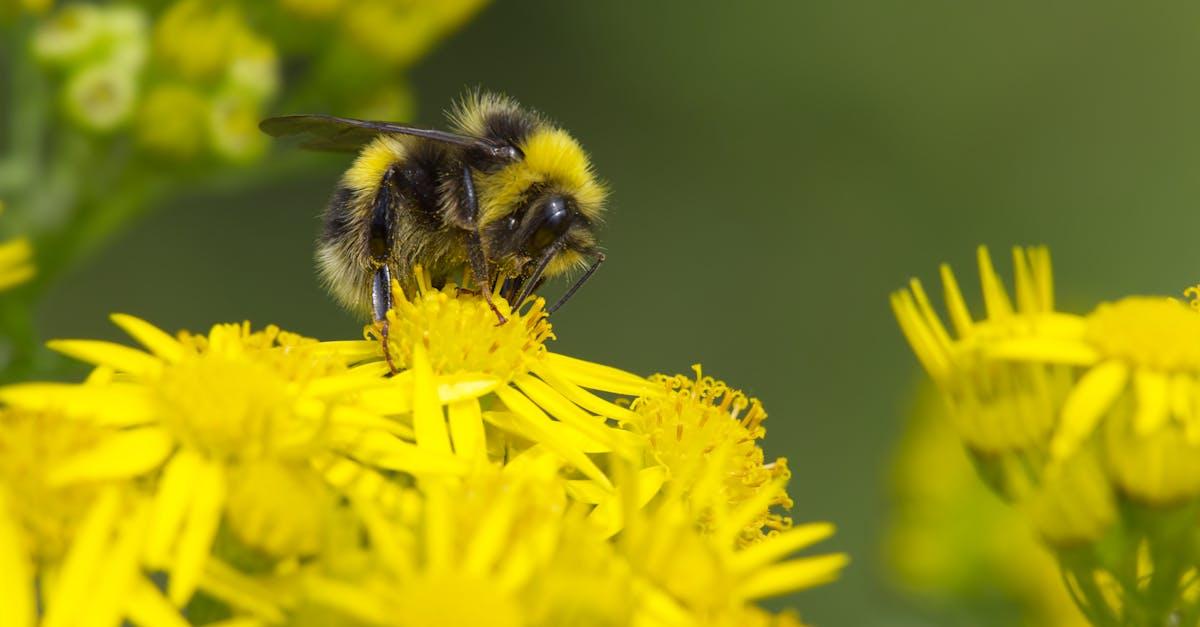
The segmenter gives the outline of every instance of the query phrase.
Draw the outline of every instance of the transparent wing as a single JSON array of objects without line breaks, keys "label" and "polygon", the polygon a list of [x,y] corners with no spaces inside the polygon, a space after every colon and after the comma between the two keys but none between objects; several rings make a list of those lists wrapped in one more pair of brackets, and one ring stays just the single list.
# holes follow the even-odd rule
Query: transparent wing
[{"label": "transparent wing", "polygon": [[301,148],[321,151],[344,152],[355,152],[365,144],[380,134],[398,134],[414,136],[444,143],[483,150],[488,153],[502,156],[507,147],[498,146],[487,140],[438,130],[413,127],[389,122],[371,121],[317,114],[300,114],[274,117],[263,120],[259,125],[261,130],[276,138],[299,137]]}]

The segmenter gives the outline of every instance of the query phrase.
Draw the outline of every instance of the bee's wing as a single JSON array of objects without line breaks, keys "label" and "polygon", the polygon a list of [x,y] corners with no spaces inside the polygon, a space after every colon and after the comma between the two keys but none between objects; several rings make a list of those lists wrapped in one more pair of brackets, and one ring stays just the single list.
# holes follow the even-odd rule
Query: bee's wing
[{"label": "bee's wing", "polygon": [[489,152],[495,152],[501,148],[486,140],[438,130],[419,128],[389,122],[371,121],[338,117],[321,114],[301,114],[274,117],[263,120],[259,125],[261,130],[274,137],[299,136],[301,148],[321,151],[354,152],[379,134],[399,134],[415,136],[454,145],[479,148]]}]

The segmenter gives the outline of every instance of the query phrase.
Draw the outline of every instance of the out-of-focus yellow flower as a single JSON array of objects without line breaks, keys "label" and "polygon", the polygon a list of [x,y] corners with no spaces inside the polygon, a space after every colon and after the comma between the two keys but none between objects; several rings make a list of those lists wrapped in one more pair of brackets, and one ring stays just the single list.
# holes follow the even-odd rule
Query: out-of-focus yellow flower
[{"label": "out-of-focus yellow flower", "polygon": [[70,77],[63,93],[65,109],[70,118],[83,128],[96,131],[111,131],[126,122],[133,111],[137,96],[137,78],[129,67],[113,64],[87,66]]},{"label": "out-of-focus yellow flower", "polygon": [[1048,256],[1042,251],[1015,251],[1017,307],[1013,305],[981,248],[981,281],[989,316],[984,321],[972,322],[950,272],[943,268],[947,307],[957,335],[947,333],[918,282],[893,297],[893,308],[913,349],[938,385],[984,479],[1026,513],[1044,539],[1057,549],[1074,598],[1094,622],[1132,625],[1193,624],[1200,620],[1200,584],[1196,584],[1200,555],[1194,541],[1196,526],[1194,507],[1200,497],[1200,419],[1196,401],[1200,396],[1200,312],[1177,300],[1163,297],[1131,297],[1100,305],[1085,316],[1054,312]]},{"label": "out-of-focus yellow flower", "polygon": [[258,130],[258,124],[261,115],[259,103],[246,94],[235,90],[229,90],[215,97],[210,106],[208,131],[214,151],[219,155],[231,161],[242,161],[258,156],[263,152],[266,146],[266,136]]},{"label": "out-of-focus yellow flower", "polygon": [[[738,536],[742,545],[760,541],[768,532],[788,529],[792,522],[788,515],[770,511],[772,507],[791,508],[793,503],[784,490],[775,490],[775,484],[790,477],[786,459],[780,458],[768,464],[764,463],[764,454],[757,442],[766,435],[762,424],[767,415],[760,402],[710,377],[704,377],[697,364],[695,377],[657,375],[651,379],[663,385],[668,394],[635,399],[630,408],[640,417],[632,428],[646,435],[656,462],[665,466],[671,478],[677,482],[697,463],[713,459],[715,450],[724,445],[732,447],[729,455],[722,458],[729,464],[721,474],[725,479],[719,490],[729,507],[737,507],[768,489],[776,495]],[[712,524],[709,511],[702,514],[701,525]],[[679,489],[687,492],[687,485],[679,485]]]},{"label": "out-of-focus yellow flower", "polygon": [[[783,481],[777,481],[748,500],[731,508],[726,493],[724,472],[731,452],[729,445],[719,447],[711,461],[697,461],[688,472],[697,478],[680,477],[646,508],[638,508],[640,481],[623,482],[621,510],[629,513],[616,544],[634,572],[635,625],[716,625],[733,627],[748,624],[794,623],[793,617],[770,618],[754,605],[755,601],[825,584],[836,579],[849,560],[844,554],[788,557],[830,536],[835,528],[827,523],[804,524],[776,533],[746,547],[742,541],[744,531],[783,490]],[[700,511],[711,511],[713,523],[707,531],[694,524]]]},{"label": "out-of-focus yellow flower", "polygon": [[924,605],[958,609],[998,627],[1019,624],[1029,627],[1082,627],[1088,624],[1061,583],[1061,572],[1049,550],[1039,544],[1022,512],[1003,503],[978,479],[948,418],[941,400],[924,388],[912,410],[888,477],[893,501],[885,540],[886,562],[897,585]]},{"label": "out-of-focus yellow flower", "polygon": [[45,62],[61,65],[66,65],[80,62],[99,46],[104,34],[103,21],[103,8],[90,4],[72,4],[60,10],[40,27],[32,41],[33,52],[37,57]]},{"label": "out-of-focus yellow flower", "polygon": [[342,25],[349,44],[362,48],[369,56],[394,66],[406,67],[426,52],[431,45],[459,26],[485,4],[487,0],[441,0],[437,2],[414,2],[403,0],[360,0],[349,4],[345,9]]},{"label": "out-of-focus yellow flower", "polygon": [[[33,261],[33,250],[27,238],[22,237],[12,239],[0,242],[0,291],[10,288],[25,282],[32,278],[36,273]],[[0,215],[4,210],[4,203],[0,200]]]},{"label": "out-of-focus yellow flower", "polygon": [[322,506],[335,502],[328,485],[349,486],[327,475],[366,459],[392,470],[455,473],[463,470],[453,457],[426,451],[392,436],[393,424],[355,404],[353,394],[393,385],[374,369],[348,370],[341,359],[317,348],[319,343],[271,328],[251,333],[247,325],[218,325],[206,336],[184,335],[177,339],[136,318],[118,315],[113,320],[147,348],[148,353],[108,342],[85,340],[54,341],[51,348],[117,373],[109,384],[17,384],[0,390],[0,401],[35,411],[55,406],[81,420],[122,427],[58,469],[56,477],[65,484],[110,479],[155,478],[153,514],[145,551],[148,565],[169,570],[168,596],[177,606],[185,603],[202,580],[218,525],[224,520],[242,543],[282,558],[310,553],[320,545],[328,510]]},{"label": "out-of-focus yellow flower", "polygon": [[[455,284],[433,289],[425,272],[418,270],[416,289],[408,296],[398,283],[392,289],[397,302],[389,313],[389,356],[403,372],[396,378],[411,382],[414,392],[411,422],[419,445],[470,459],[504,459],[511,451],[534,445],[545,447],[596,483],[611,490],[611,482],[590,454],[611,453],[628,460],[640,457],[644,439],[609,422],[624,423],[636,417],[629,411],[587,390],[635,396],[662,394],[663,388],[624,371],[547,351],[544,343],[554,337],[540,298],[521,311],[514,311],[498,294],[492,298],[509,322],[496,326],[496,316],[482,296],[463,293]],[[438,403],[435,384],[439,380],[455,379],[475,392],[449,404]],[[346,352],[383,360],[378,339],[340,344]],[[366,332],[375,339],[379,330],[370,326]]]},{"label": "out-of-focus yellow flower", "polygon": [[166,9],[156,22],[154,33],[154,55],[159,62],[177,72],[184,80],[200,81],[217,79],[226,69],[234,52],[234,43],[243,36],[244,22],[239,8],[236,4],[227,2],[207,2],[203,0],[179,0]]},{"label": "out-of-focus yellow flower", "polygon": [[[551,457],[531,450],[504,467],[483,467],[460,479],[427,481],[394,511],[384,511],[368,503],[360,503],[371,546],[378,548],[379,567],[350,582],[314,576],[306,585],[311,598],[363,623],[401,627],[420,627],[433,624],[460,627],[486,624],[501,627],[573,624],[628,625],[628,621],[614,619],[628,614],[629,596],[613,598],[605,588],[577,588],[558,578],[567,575],[582,584],[590,573],[583,563],[562,563],[566,553],[577,555],[606,549],[603,540],[567,510],[568,504],[557,462]],[[590,565],[601,573],[615,562],[609,550],[606,560]],[[600,615],[579,616],[588,607]],[[569,622],[559,622],[569,614],[575,614]],[[567,568],[556,573],[556,564]]]},{"label": "out-of-focus yellow flower", "polygon": [[149,519],[148,501],[135,492],[107,482],[72,483],[63,481],[61,467],[114,432],[111,427],[81,424],[55,409],[31,410],[0,408],[0,624],[13,627],[94,625],[116,627],[124,616],[157,611],[168,604],[140,571],[138,558]]},{"label": "out-of-focus yellow flower", "polygon": [[194,89],[183,84],[163,83],[151,89],[142,103],[137,116],[136,138],[139,144],[152,152],[169,155],[182,159],[194,157],[203,148],[212,115],[209,103]]}]

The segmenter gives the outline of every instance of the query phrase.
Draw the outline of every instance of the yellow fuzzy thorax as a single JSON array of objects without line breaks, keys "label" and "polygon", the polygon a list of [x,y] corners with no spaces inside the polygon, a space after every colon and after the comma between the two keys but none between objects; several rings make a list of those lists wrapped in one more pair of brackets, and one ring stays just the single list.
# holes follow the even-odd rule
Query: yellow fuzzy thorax
[{"label": "yellow fuzzy thorax", "polygon": [[405,157],[407,153],[407,149],[402,139],[389,135],[380,135],[375,138],[361,150],[350,169],[343,175],[343,182],[346,187],[359,193],[367,191],[374,192],[380,184],[388,168]]},{"label": "yellow fuzzy thorax", "polygon": [[546,126],[535,131],[519,147],[524,154],[524,159],[503,168],[494,173],[479,176],[478,183],[481,216],[480,223],[485,226],[508,215],[531,185],[548,185],[572,196],[581,214],[590,221],[596,221],[600,216],[606,191],[594,176],[588,157],[576,140],[563,130]]}]

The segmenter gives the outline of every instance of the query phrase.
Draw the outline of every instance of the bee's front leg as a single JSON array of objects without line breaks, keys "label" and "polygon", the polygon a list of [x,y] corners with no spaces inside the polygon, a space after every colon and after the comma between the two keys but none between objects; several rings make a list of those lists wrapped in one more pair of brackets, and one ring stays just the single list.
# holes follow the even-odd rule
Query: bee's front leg
[{"label": "bee's front leg", "polygon": [[468,213],[471,217],[472,229],[466,234],[466,246],[473,276],[477,282],[485,300],[498,319],[497,326],[505,324],[507,320],[494,303],[491,282],[491,277],[478,223],[478,205],[473,180],[469,166],[464,163],[462,171],[464,199]]},{"label": "bee's front leg", "polygon": [[372,309],[374,322],[380,327],[381,346],[383,354],[392,375],[398,372],[390,352],[389,341],[389,321],[387,315],[392,306],[391,273],[388,265],[383,265],[376,269],[373,277],[371,289]]}]

